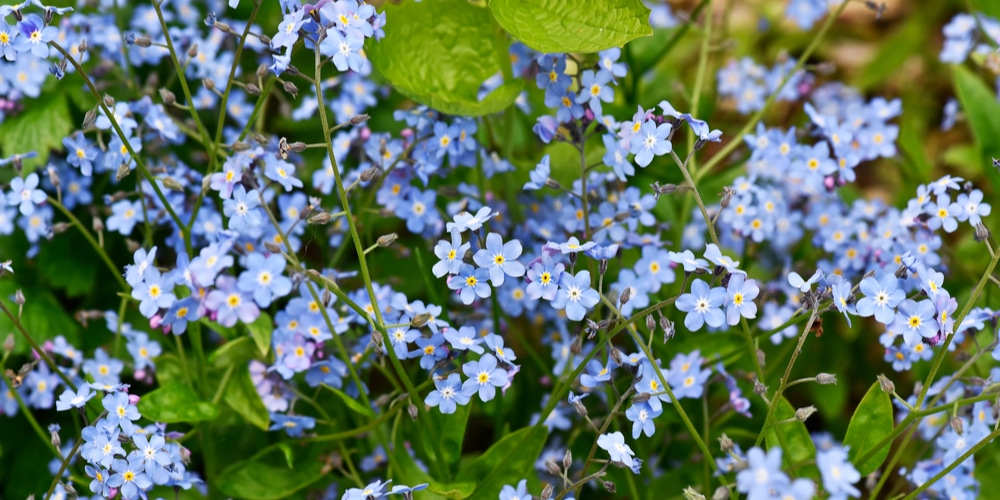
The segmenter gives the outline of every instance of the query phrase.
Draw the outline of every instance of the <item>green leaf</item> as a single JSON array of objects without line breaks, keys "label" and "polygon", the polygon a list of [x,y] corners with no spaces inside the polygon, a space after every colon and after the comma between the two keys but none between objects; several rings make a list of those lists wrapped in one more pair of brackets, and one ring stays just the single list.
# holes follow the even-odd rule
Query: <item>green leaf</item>
[{"label": "green leaf", "polygon": [[338,389],[322,383],[322,387],[323,387],[331,391],[339,397],[349,409],[365,417],[374,417],[375,415],[374,411],[370,408],[365,406],[356,399],[351,397],[342,391]]},{"label": "green leaf", "polygon": [[201,401],[196,393],[189,386],[179,383],[174,383],[157,389],[143,396],[138,405],[138,409],[143,416],[154,421],[166,423],[196,422],[214,419],[218,414],[218,408],[213,404]]},{"label": "green leaf", "polygon": [[66,239],[57,245],[42,245],[38,255],[38,270],[48,283],[54,287],[65,290],[66,294],[73,297],[84,295],[93,290],[96,280],[97,269],[104,269],[101,265],[81,265],[81,262],[99,262],[99,258],[76,229],[59,236]]},{"label": "green leaf", "polygon": [[953,66],[953,76],[957,94],[976,140],[977,147],[979,154],[977,172],[985,171],[995,187],[1000,188],[1000,174],[992,165],[991,158],[1000,158],[1000,141],[996,141],[1000,134],[1000,102],[997,101],[994,92],[979,77],[963,66]]},{"label": "green leaf", "polygon": [[0,157],[8,157],[35,151],[39,156],[24,161],[25,174],[31,172],[38,165],[44,165],[48,158],[50,149],[62,150],[62,139],[71,133],[73,128],[66,99],[60,94],[56,93],[37,100],[26,102],[24,113],[0,125]]},{"label": "green leaf", "polygon": [[214,368],[219,369],[223,369],[232,366],[241,365],[254,358],[256,350],[252,339],[248,337],[242,337],[225,343],[218,349],[209,355],[209,361]]},{"label": "green leaf", "polygon": [[518,430],[504,437],[492,445],[485,453],[463,467],[456,478],[458,482],[476,482],[476,488],[473,494],[473,498],[496,498],[505,484],[515,484],[521,479],[531,475],[534,461],[541,452],[547,438],[547,429],[543,426],[534,426]]},{"label": "green leaf", "polygon": [[[796,420],[792,422],[776,424],[766,431],[765,440],[769,448],[777,446],[783,450],[782,456],[785,466],[801,468],[797,475],[818,479],[819,472],[815,465],[802,465],[815,459],[815,446],[803,422]],[[782,396],[775,411],[774,422],[780,422],[795,418],[795,408]]]},{"label": "green leaf", "polygon": [[[406,484],[410,485],[424,483],[430,483],[426,491],[441,497],[457,500],[461,500],[471,496],[477,486],[474,482],[442,483],[436,481],[420,468],[410,454],[406,442],[406,436],[412,434],[400,431],[400,427],[397,427],[394,441],[396,444],[393,449],[394,459],[394,477],[401,484]],[[412,428],[409,430],[421,431]],[[463,405],[467,407],[472,405]]]},{"label": "green leaf", "polygon": [[264,500],[286,498],[322,478],[324,474],[323,446],[316,445],[304,449],[300,447],[293,450],[295,467],[289,467],[285,452],[277,447],[263,454],[238,463],[225,470],[216,480],[216,485],[226,496],[256,500]]},{"label": "green leaf", "polygon": [[863,477],[875,471],[887,457],[891,446],[884,446],[865,462],[861,463],[855,462],[859,457],[873,449],[876,444],[892,432],[893,428],[893,412],[890,396],[881,389],[880,385],[877,381],[870,388],[855,411],[848,426],[844,441],[844,446],[850,446],[848,457]]},{"label": "green leaf", "polygon": [[[401,93],[423,104],[448,114],[475,116],[489,114],[505,109],[515,100],[523,85],[522,79],[510,79],[509,42],[496,25],[488,9],[476,6],[465,0],[426,0],[422,2],[407,1],[399,5],[385,4],[385,10],[388,21],[385,27],[386,36],[380,41],[370,41],[365,48],[375,69]],[[482,100],[477,97],[480,86],[488,79],[498,74],[506,75],[506,81]]]},{"label": "green leaf", "polygon": [[255,343],[263,356],[266,356],[269,350],[271,342],[271,338],[273,331],[273,323],[270,315],[266,312],[262,312],[255,321],[246,325]]},{"label": "green leaf", "polygon": [[501,26],[517,39],[531,48],[544,53],[570,52],[575,53],[592,53],[613,47],[619,47],[636,38],[650,36],[654,33],[648,22],[650,11],[640,0],[489,0],[490,7]]},{"label": "green leaf", "polygon": [[[66,307],[50,291],[32,286],[24,286],[17,282],[8,279],[0,281],[0,298],[7,299],[15,293],[17,289],[21,288],[26,300],[21,317],[21,323],[25,329],[39,345],[60,335],[64,336],[70,345],[80,345],[81,329],[79,324],[66,311]],[[15,345],[14,354],[26,354],[30,349],[29,345],[20,334],[15,334]],[[12,322],[4,315],[0,314],[0,331],[7,332],[15,332],[15,328]],[[16,315],[18,307],[8,300],[7,306]]]},{"label": "green leaf", "polygon": [[227,405],[253,425],[266,431],[270,426],[270,415],[255,387],[251,378],[248,366],[244,364],[242,367],[235,367],[223,394],[223,400]]}]

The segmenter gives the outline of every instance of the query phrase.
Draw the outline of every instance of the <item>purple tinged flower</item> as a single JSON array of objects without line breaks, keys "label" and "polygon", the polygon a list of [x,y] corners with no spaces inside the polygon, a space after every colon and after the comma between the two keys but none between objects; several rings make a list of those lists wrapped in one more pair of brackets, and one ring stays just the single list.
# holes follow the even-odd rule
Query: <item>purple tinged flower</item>
[{"label": "purple tinged flower", "polygon": [[491,283],[496,287],[503,285],[506,275],[513,277],[522,277],[525,273],[525,266],[516,260],[522,253],[521,242],[515,239],[504,243],[501,236],[497,233],[491,233],[486,236],[486,248],[477,251],[473,259],[478,266],[488,269]]},{"label": "purple tinged flower", "polygon": [[494,398],[497,387],[503,387],[507,382],[507,374],[505,370],[497,367],[497,359],[491,354],[485,354],[477,361],[469,361],[462,366],[463,373],[469,378],[463,383],[462,390],[468,397],[478,393],[481,400],[486,403]]},{"label": "purple tinged flower", "polygon": [[591,288],[591,276],[589,270],[581,270],[575,276],[569,273],[563,273],[560,279],[560,284],[555,299],[551,302],[554,308],[560,310],[564,309],[568,318],[574,321],[581,321],[588,311],[600,301],[600,296],[598,292]]},{"label": "purple tinged flower", "polygon": [[251,323],[260,315],[260,310],[250,296],[238,290],[234,278],[227,276],[219,276],[216,285],[217,289],[211,291],[205,299],[204,307],[216,312],[216,322],[226,327],[233,327],[238,320],[244,323]]},{"label": "purple tinged flower", "polygon": [[477,269],[468,264],[460,264],[460,266],[458,274],[449,278],[448,283],[449,288],[453,290],[460,290],[460,297],[463,303],[467,305],[472,303],[477,297],[482,298],[488,298],[491,294],[491,289],[488,284],[490,276],[488,270],[481,268]]},{"label": "purple tinged flower", "polygon": [[902,334],[906,345],[913,347],[920,343],[923,338],[931,338],[938,333],[939,327],[935,319],[937,312],[932,300],[924,300],[917,302],[907,299],[898,304],[898,310],[895,316],[895,320],[889,327],[889,333],[896,335]]},{"label": "purple tinged flower", "polygon": [[303,18],[306,9],[295,9],[285,15],[281,23],[279,24],[277,33],[271,38],[271,47],[275,49],[286,47],[292,47],[299,38],[299,31],[306,22]]},{"label": "purple tinged flower", "polygon": [[425,404],[432,407],[437,406],[442,414],[451,414],[455,412],[458,404],[464,405],[469,402],[470,396],[463,391],[461,377],[456,373],[451,373],[447,379],[435,378],[435,383],[436,389],[430,393],[425,399]]},{"label": "purple tinged flower", "polygon": [[543,115],[537,119],[537,123],[533,126],[532,131],[537,135],[538,135],[541,141],[546,144],[550,143],[557,133],[559,124],[555,118],[549,115]]},{"label": "purple tinged flower", "polygon": [[249,255],[246,265],[247,269],[238,277],[237,288],[242,292],[252,294],[254,301],[262,308],[268,308],[274,299],[288,295],[293,287],[290,279],[283,275],[286,264],[285,258],[280,254],[271,254],[266,256],[260,253],[256,252]]},{"label": "purple tinged flower", "polygon": [[658,125],[653,121],[649,120],[642,123],[637,133],[633,135],[630,141],[630,152],[636,155],[635,160],[640,167],[645,167],[650,164],[654,156],[661,156],[670,153],[672,149],[672,145],[667,138],[672,130],[672,124],[666,123]]},{"label": "purple tinged flower", "polygon": [[31,215],[35,209],[35,205],[45,202],[46,198],[46,194],[38,188],[39,180],[37,173],[33,172],[24,178],[16,177],[11,180],[9,193],[7,195],[7,201],[9,205],[14,206],[19,205],[19,210],[22,215]]},{"label": "purple tinged flower", "polygon": [[759,288],[755,280],[749,279],[748,281],[742,274],[732,274],[727,288],[726,305],[726,317],[729,325],[735,325],[739,323],[741,317],[752,319],[756,317],[757,307],[753,300],[759,295]]},{"label": "purple tinged flower", "polygon": [[134,286],[131,294],[133,298],[140,301],[139,307],[140,313],[147,318],[151,318],[155,314],[162,308],[169,308],[177,298],[172,292],[173,283],[165,277],[154,267],[150,267],[145,272],[142,280],[138,285]]},{"label": "purple tinged flower", "polygon": [[634,453],[630,447],[625,443],[623,434],[617,431],[609,434],[602,434],[597,441],[598,446],[608,452],[612,461],[621,463],[628,467],[632,467],[634,459]]},{"label": "purple tinged flower", "polygon": [[691,331],[697,331],[706,323],[713,328],[721,326],[726,320],[726,315],[720,310],[726,301],[726,289],[720,287],[710,288],[708,284],[702,280],[696,278],[691,285],[691,292],[680,296],[675,303],[678,310],[687,313],[684,323],[686,328]]},{"label": "purple tinged flower", "polygon": [[874,315],[876,320],[886,325],[891,324],[895,316],[894,309],[905,297],[905,292],[898,289],[898,280],[892,272],[884,274],[880,280],[870,277],[864,278],[860,284],[860,290],[865,296],[858,300],[856,307],[859,316],[866,317]]},{"label": "purple tinged flower", "polygon": [[460,267],[463,263],[462,259],[470,246],[470,243],[462,243],[461,233],[457,229],[451,230],[451,244],[444,240],[438,241],[434,248],[434,253],[440,260],[432,268],[432,273],[439,278],[449,274],[458,274]]},{"label": "purple tinged flower", "polygon": [[481,345],[482,339],[478,338],[475,328],[468,326],[464,326],[458,329],[452,328],[448,329],[444,334],[445,338],[451,343],[452,350],[465,350],[475,352],[478,354],[483,354],[484,350]]}]

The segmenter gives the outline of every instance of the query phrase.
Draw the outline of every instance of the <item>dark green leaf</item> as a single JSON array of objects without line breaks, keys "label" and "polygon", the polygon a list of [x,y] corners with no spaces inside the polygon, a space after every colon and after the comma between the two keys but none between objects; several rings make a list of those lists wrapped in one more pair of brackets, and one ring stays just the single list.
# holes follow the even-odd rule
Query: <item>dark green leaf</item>
[{"label": "dark green leaf", "polygon": [[236,464],[225,470],[216,480],[217,487],[226,495],[237,498],[260,500],[287,498],[297,491],[310,485],[324,476],[323,448],[318,445],[307,448],[294,449],[295,467],[288,467],[288,459],[283,451],[277,448],[270,450],[262,455]]},{"label": "dark green leaf", "polygon": [[430,412],[429,419],[439,430],[437,434],[441,437],[441,447],[446,463],[452,464],[457,463],[461,455],[463,443],[472,405],[457,405],[455,413],[446,415],[434,410]]},{"label": "dark green leaf", "polygon": [[520,429],[504,437],[492,445],[485,453],[468,464],[460,470],[457,478],[457,482],[472,482],[477,483],[473,498],[496,498],[505,484],[516,484],[519,480],[532,474],[533,466],[547,439],[547,429],[543,426],[534,426]]},{"label": "dark green leaf", "polygon": [[[38,255],[38,269],[49,284],[56,288],[62,289],[70,296],[80,296],[92,291],[95,285],[97,270],[107,273],[103,266],[99,266],[99,256],[93,252],[84,239],[74,228],[60,237],[63,241],[57,245],[42,245]],[[84,261],[96,263],[93,265],[80,265]]]},{"label": "dark green leaf", "polygon": [[253,322],[246,325],[255,343],[263,356],[266,356],[269,350],[271,342],[271,338],[273,331],[273,323],[269,314],[265,312],[261,312],[260,316]]},{"label": "dark green leaf", "polygon": [[[515,100],[523,85],[523,80],[510,80],[509,43],[494,22],[488,8],[475,6],[466,0],[426,0],[422,2],[405,2],[399,5],[386,4],[385,39],[368,43],[366,49],[374,68],[401,93],[430,107],[449,114],[476,116],[497,112],[508,107]],[[477,97],[480,86],[488,79],[499,73],[509,77],[506,81],[482,100]]]},{"label": "dark green leaf", "polygon": [[339,389],[323,384],[322,386],[335,394],[343,401],[345,405],[353,411],[365,417],[374,417],[375,413],[372,409],[365,406],[356,399],[348,395]]},{"label": "dark green leaf", "polygon": [[501,26],[525,45],[544,53],[568,52],[577,53],[591,53],[614,47],[619,47],[633,39],[652,35],[652,29],[648,22],[650,11],[640,0],[489,0],[490,7]]},{"label": "dark green leaf", "polygon": [[[815,465],[802,465],[815,459],[815,446],[803,422],[796,420],[792,422],[774,424],[771,428],[766,431],[765,440],[769,448],[777,446],[783,450],[782,456],[785,466],[799,468],[798,475],[818,479],[819,472]],[[780,422],[795,418],[795,408],[782,396],[775,411],[774,422]]]},{"label": "dark green leaf", "polygon": [[167,423],[196,422],[214,419],[218,414],[218,409],[215,405],[200,400],[197,394],[188,386],[180,383],[174,383],[159,388],[143,396],[138,405],[139,412],[148,419],[159,422]]},{"label": "dark green leaf", "polygon": [[472,494],[476,487],[474,482],[451,483],[445,484],[436,481],[421,469],[410,454],[406,444],[406,436],[410,434],[400,431],[397,426],[397,433],[394,441],[396,444],[393,450],[394,456],[394,477],[401,484],[413,485],[423,483],[429,483],[427,491],[445,498],[460,500],[467,498]]},{"label": "dark green leaf", "polygon": [[47,160],[51,149],[62,149],[62,139],[71,133],[73,128],[66,99],[60,94],[53,94],[37,100],[25,102],[25,113],[0,124],[0,157],[7,157],[34,151],[39,154],[35,159],[24,160],[25,172],[30,172],[38,165],[43,165]]},{"label": "dark green leaf", "polygon": [[1000,143],[997,139],[1000,135],[1000,102],[997,101],[993,90],[976,75],[969,70],[962,66],[953,66],[953,73],[956,91],[962,107],[976,140],[976,144],[980,156],[977,160],[978,167],[976,171],[985,171],[995,187],[1000,188],[1000,174],[997,169],[992,167],[992,158],[1000,158]]},{"label": "dark green leaf", "polygon": [[220,369],[224,369],[230,366],[242,365],[255,357],[256,350],[253,340],[248,337],[242,337],[225,343],[218,349],[209,356],[209,361],[214,368]]},{"label": "dark green leaf", "polygon": [[855,411],[850,421],[844,441],[844,446],[850,446],[849,458],[863,477],[878,469],[889,453],[889,445],[884,446],[863,464],[855,461],[863,454],[867,454],[880,441],[892,432],[893,426],[893,416],[890,396],[881,389],[880,385],[877,381],[870,388]]},{"label": "dark green leaf", "polygon": [[267,430],[270,426],[270,415],[261,398],[257,392],[250,375],[248,365],[244,365],[235,367],[222,397],[226,404],[250,423],[263,430]]},{"label": "dark green leaf", "polygon": [[[50,292],[41,288],[25,287],[18,283],[9,279],[0,281],[0,298],[6,301],[7,306],[13,313],[17,315],[17,307],[9,298],[15,293],[17,289],[21,288],[26,300],[21,318],[22,325],[37,343],[41,344],[60,335],[64,336],[70,345],[80,345],[80,339],[81,329],[79,324],[67,313],[63,304]],[[16,334],[14,354],[28,353],[30,347],[21,334]],[[0,314],[0,331],[14,333],[15,328],[11,321],[4,315]]]}]

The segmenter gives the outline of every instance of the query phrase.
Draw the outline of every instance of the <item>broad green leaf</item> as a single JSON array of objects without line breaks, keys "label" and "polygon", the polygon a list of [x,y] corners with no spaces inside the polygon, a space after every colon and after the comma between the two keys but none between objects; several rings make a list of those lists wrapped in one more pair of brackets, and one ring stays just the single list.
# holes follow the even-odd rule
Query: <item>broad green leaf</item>
[{"label": "broad green leaf", "polygon": [[269,313],[262,312],[255,321],[246,325],[255,343],[263,356],[266,356],[270,347],[273,330],[273,323]]},{"label": "broad green leaf", "polygon": [[350,396],[338,389],[325,384],[321,386],[337,395],[349,409],[365,417],[374,417],[375,415],[374,411],[370,408],[365,406],[356,399]]},{"label": "broad green leaf", "polygon": [[184,368],[176,355],[172,353],[166,353],[156,357],[156,376],[158,383],[162,386],[169,385],[175,383],[182,383],[185,379]]},{"label": "broad green leaf", "polygon": [[235,367],[223,394],[223,399],[226,404],[250,423],[263,430],[267,430],[270,426],[270,415],[254,385],[249,372],[249,367],[245,365]]},{"label": "broad green leaf", "polygon": [[[410,453],[406,443],[406,436],[411,434],[403,431],[397,426],[394,449],[393,450],[394,458],[393,464],[394,470],[394,478],[401,484],[413,485],[423,483],[428,483],[427,493],[433,494],[438,497],[460,500],[470,497],[477,486],[474,482],[448,483],[443,483],[436,481],[419,467]],[[422,431],[411,427],[410,430]]]},{"label": "broad green leaf", "polygon": [[[775,424],[765,432],[765,440],[769,448],[779,446],[782,450],[782,458],[786,467],[800,467],[798,475],[818,479],[819,472],[815,465],[802,465],[807,462],[814,461],[816,452],[814,444],[804,423],[798,420],[791,422]],[[786,421],[795,418],[795,408],[782,396],[775,411],[774,422]]]},{"label": "broad green leaf", "polygon": [[[98,270],[104,273],[108,273],[105,267],[99,265],[99,258],[76,229],[72,229],[59,237],[66,239],[59,244],[42,245],[38,255],[38,269],[41,274],[51,286],[64,290],[67,295],[74,297],[83,295],[93,291]],[[96,265],[81,265],[81,262],[94,262]]]},{"label": "broad green leaf", "polygon": [[436,435],[441,437],[441,447],[446,463],[452,464],[457,463],[461,455],[466,430],[471,410],[471,404],[457,406],[455,413],[446,415],[435,409],[430,412],[429,419],[438,429]]},{"label": "broad green leaf", "polygon": [[985,171],[995,187],[1000,188],[1000,173],[993,167],[991,158],[1000,158],[1000,143],[997,139],[1000,135],[1000,104],[997,100],[993,91],[982,79],[963,66],[953,66],[953,74],[956,91],[975,138],[980,157],[976,159],[978,165],[977,172]]},{"label": "broad green leaf", "polygon": [[[488,9],[473,5],[466,0],[426,0],[422,2],[410,1],[397,5],[387,3],[385,7],[386,17],[385,38],[367,43],[366,51],[375,69],[401,93],[423,104],[448,114],[475,116],[493,113],[507,108],[518,95],[523,85],[521,79],[510,79],[509,43],[496,25]],[[502,85],[480,100],[477,95],[482,84],[488,79],[500,74],[508,78]]]},{"label": "broad green leaf", "polygon": [[[32,286],[23,286],[10,278],[0,281],[0,296],[13,313],[17,314],[18,307],[9,299],[20,287],[26,299],[21,318],[21,323],[25,329],[39,345],[60,335],[64,336],[70,345],[80,345],[81,327],[67,311],[65,305],[58,300],[50,291]],[[14,354],[25,354],[31,349],[21,334],[14,334],[15,344]],[[14,325],[4,314],[0,314],[0,332],[16,333]]]},{"label": "broad green leaf", "polygon": [[256,351],[253,340],[248,337],[242,337],[225,343],[208,357],[213,368],[224,369],[230,366],[242,365],[255,357]]},{"label": "broad green leaf", "polygon": [[877,381],[870,388],[856,409],[849,424],[843,444],[850,447],[849,454],[849,459],[863,476],[867,475],[878,469],[888,455],[890,448],[888,444],[880,449],[869,459],[862,464],[855,461],[863,454],[867,454],[879,442],[893,431],[893,412],[890,396],[881,389],[880,385]]},{"label": "broad green leaf", "polygon": [[516,484],[519,480],[532,474],[533,464],[541,452],[547,438],[547,429],[543,426],[533,426],[520,429],[504,437],[492,445],[485,453],[463,467],[456,478],[458,482],[473,482],[477,484],[473,498],[497,498],[504,484]]},{"label": "broad green leaf", "polygon": [[[25,173],[31,172],[38,165],[44,165],[48,158],[50,149],[62,149],[62,139],[71,133],[73,128],[66,99],[60,94],[48,94],[45,98],[24,102],[25,112],[0,124],[0,157],[6,157],[35,151],[39,156],[24,161]],[[47,72],[46,67],[40,66],[34,70]],[[34,58],[27,58],[38,62]]]},{"label": "broad green leaf", "polygon": [[324,476],[323,446],[317,445],[306,448],[294,447],[294,467],[289,467],[287,458],[281,449],[275,448],[261,455],[236,464],[225,470],[216,480],[216,485],[224,494],[232,497],[256,500],[264,500],[285,498],[317,481]]},{"label": "broad green leaf", "polygon": [[500,25],[514,37],[529,47],[543,53],[569,52],[576,53],[591,53],[614,47],[619,47],[633,39],[652,35],[652,29],[648,22],[650,11],[640,0],[489,0],[490,8]]},{"label": "broad green leaf", "polygon": [[933,167],[930,159],[927,154],[926,145],[923,138],[927,135],[925,123],[921,120],[922,116],[914,114],[903,113],[898,142],[901,150],[906,156],[908,165],[912,165],[914,178],[922,180],[927,180]]},{"label": "broad green leaf", "polygon": [[154,421],[166,423],[196,422],[214,419],[218,414],[218,409],[215,405],[200,400],[194,390],[184,384],[174,383],[159,388],[143,396],[139,402],[138,409],[143,416]]}]

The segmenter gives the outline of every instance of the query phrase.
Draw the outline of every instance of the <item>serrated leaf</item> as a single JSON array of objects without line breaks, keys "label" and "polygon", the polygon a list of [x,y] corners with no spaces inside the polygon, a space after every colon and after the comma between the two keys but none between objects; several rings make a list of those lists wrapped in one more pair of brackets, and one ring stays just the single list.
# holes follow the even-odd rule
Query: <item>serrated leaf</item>
[{"label": "serrated leaf", "polygon": [[1000,188],[1000,174],[997,169],[992,167],[992,158],[1000,158],[1000,141],[996,141],[1000,134],[1000,105],[993,92],[980,78],[965,67],[956,65],[952,67],[956,92],[975,138],[980,157],[977,161],[980,168],[976,171],[985,171],[995,187]]},{"label": "serrated leaf", "polygon": [[427,0],[422,2],[405,2],[399,5],[387,4],[385,10],[387,18],[384,39],[366,44],[366,51],[375,69],[401,93],[423,104],[448,114],[474,116],[489,114],[505,109],[515,100],[524,83],[519,79],[509,79],[482,99],[478,98],[479,89],[487,79],[499,74],[510,75],[509,43],[496,25],[488,9],[470,4],[467,0]]},{"label": "serrated leaf", "polygon": [[266,431],[270,426],[270,415],[255,387],[251,378],[248,366],[235,367],[223,394],[223,400],[227,405],[253,425]]},{"label": "serrated leaf", "polygon": [[243,337],[224,343],[221,347],[213,352],[209,357],[209,361],[214,368],[223,369],[244,364],[255,357],[256,348],[252,339],[248,337]]},{"label": "serrated leaf", "polygon": [[141,414],[148,419],[159,422],[166,423],[196,422],[214,419],[218,414],[218,409],[215,405],[200,400],[194,390],[184,384],[174,383],[159,388],[143,396],[139,401],[138,408]]},{"label": "serrated leaf", "polygon": [[[776,424],[766,431],[765,440],[769,448],[774,447],[781,447],[783,462],[787,467],[801,467],[797,475],[809,477],[815,479],[819,479],[819,472],[815,465],[802,465],[815,461],[816,450],[814,444],[804,423],[796,420],[792,422]],[[774,415],[774,422],[780,422],[795,418],[795,408],[782,396]]]},{"label": "serrated leaf", "polygon": [[472,497],[477,498],[496,498],[505,484],[516,484],[519,480],[532,474],[533,466],[547,439],[547,428],[543,426],[533,426],[520,429],[504,437],[495,443],[483,454],[461,469],[456,479],[457,482],[473,482],[477,485]]},{"label": "serrated leaf", "polygon": [[254,342],[263,356],[266,356],[270,347],[273,330],[273,323],[269,313],[262,312],[255,321],[246,325]]},{"label": "serrated leaf", "polygon": [[325,460],[322,459],[323,448],[317,445],[304,449],[295,449],[295,467],[289,468],[285,452],[277,448],[270,450],[264,454],[233,465],[219,475],[215,483],[224,494],[236,498],[243,498],[255,500],[263,500],[287,498],[294,493],[308,486],[323,477]]},{"label": "serrated leaf", "polygon": [[59,93],[48,95],[44,98],[25,102],[25,112],[0,124],[0,157],[8,157],[35,151],[39,156],[23,161],[25,173],[32,172],[37,165],[44,165],[49,156],[50,149],[62,149],[62,139],[71,133],[74,127],[71,121],[69,109],[65,98]]},{"label": "serrated leaf", "polygon": [[863,477],[875,471],[881,465],[888,455],[890,448],[888,444],[878,451],[863,464],[856,461],[861,455],[866,454],[879,442],[893,431],[893,416],[890,396],[881,389],[880,385],[877,381],[870,388],[856,409],[848,426],[843,444],[850,447],[848,457]]},{"label": "serrated leaf", "polygon": [[650,11],[640,0],[489,0],[490,8],[500,25],[510,34],[529,47],[543,53],[569,52],[574,53],[592,53],[613,47],[620,47],[631,40],[652,35],[653,31],[648,22]]}]

